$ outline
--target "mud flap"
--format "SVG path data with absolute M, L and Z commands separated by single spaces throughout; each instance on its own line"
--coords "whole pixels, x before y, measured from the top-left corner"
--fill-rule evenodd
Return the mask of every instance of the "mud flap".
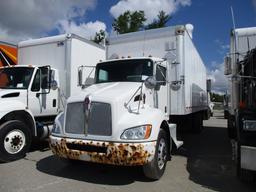
M 175 144 L 177 148 L 177 149 L 183 145 L 183 141 L 181 141 L 177 140 L 177 130 L 176 132 L 177 128 L 177 125 L 175 124 L 168 124 L 170 133 L 170 136 Z

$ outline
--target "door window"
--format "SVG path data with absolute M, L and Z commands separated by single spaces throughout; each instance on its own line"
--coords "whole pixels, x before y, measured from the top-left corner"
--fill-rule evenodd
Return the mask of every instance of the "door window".
M 31 90 L 31 91 L 36 92 L 40 91 L 40 70 L 37 70 L 36 75 L 35 75 Z

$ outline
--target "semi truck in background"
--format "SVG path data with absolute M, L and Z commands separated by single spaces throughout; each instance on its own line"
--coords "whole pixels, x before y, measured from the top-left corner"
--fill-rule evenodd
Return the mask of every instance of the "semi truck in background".
M 0 161 L 6 162 L 15 160 L 24 157 L 30 146 L 32 139 L 37 138 L 43 139 L 47 137 L 49 133 L 49 129 L 53 123 L 55 118 L 64 108 L 66 100 L 69 96 L 77 95 L 82 90 L 78 85 L 78 72 L 79 66 L 84 65 L 89 66 L 91 70 L 99 60 L 105 59 L 105 48 L 93 43 L 74 34 L 65 34 L 56 36 L 24 41 L 18 44 L 18 66 L 7 66 L 0 68 L 0 77 L 1 81 L 0 90 Z M 86 77 L 90 74 L 82 74 Z
M 256 105 L 255 101 L 256 97 L 256 35 L 256 27 L 249 28 L 243 28 L 233 29 L 231 32 L 230 53 L 225 59 L 225 73 L 229 80 L 229 88 L 227 97 L 228 99 L 228 109 L 226 112 L 226 116 L 228 120 L 228 134 L 233 147 L 233 156 L 236 163 L 237 176 L 244 180 L 249 180 L 253 179 L 254 173 L 256 170 Z
M 1 41 L 0 42 L 0 67 L 5 66 L 9 66 L 18 64 L 17 63 L 17 46 L 13 44 Z
M 196 132 L 201 132 L 203 119 L 208 117 L 207 88 L 206 69 L 192 41 L 192 24 L 143 31 L 108 37 L 106 50 L 107 60 L 96 65 L 95 78 L 94 84 L 82 91 L 79 95 L 71 96 L 68 100 L 65 111 L 56 117 L 54 127 L 50 136 L 50 146 L 54 154 L 63 158 L 115 165 L 136 166 L 143 166 L 145 176 L 152 179 L 159 179 L 164 173 L 167 161 L 171 159 L 171 152 L 174 147 L 179 148 L 183 142 L 177 138 L 177 128 L 188 127 Z

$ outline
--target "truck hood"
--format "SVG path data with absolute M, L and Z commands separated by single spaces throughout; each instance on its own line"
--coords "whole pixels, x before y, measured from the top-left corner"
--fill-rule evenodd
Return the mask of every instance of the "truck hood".
M 72 103 L 87 102 L 86 98 L 89 98 L 89 101 L 103 103 L 111 105 L 111 129 L 113 134 L 110 136 L 102 136 L 90 134 L 84 137 L 91 140 L 112 140 L 121 141 L 120 137 L 124 130 L 128 128 L 134 127 L 140 125 L 149 124 L 153 124 L 151 120 L 153 116 L 156 116 L 155 110 L 151 104 L 153 103 L 153 91 L 144 87 L 142 91 L 143 97 L 143 101 L 140 100 L 140 91 L 139 87 L 142 86 L 140 82 L 113 82 L 107 83 L 96 84 L 91 86 L 87 88 L 80 94 L 76 96 L 73 96 L 68 99 L 68 105 Z M 76 111 L 76 108 L 71 108 L 72 111 L 67 110 L 71 114 L 75 114 L 75 116 L 81 118 L 85 118 L 84 114 L 81 115 L 81 110 Z M 71 122 L 71 124 L 76 124 L 75 119 L 71 118 L 75 122 Z M 108 115 L 110 114 L 99 114 L 101 116 Z M 97 117 L 93 119 L 96 121 Z M 78 124 L 77 127 L 81 127 Z
M 12 89 L 14 90 L 10 89 L 0 89 L 0 98 L 11 98 L 20 96 L 21 93 L 25 93 L 26 91 L 27 90 L 21 89 Z
M 116 82 L 114 83 L 106 83 L 96 84 L 89 87 L 85 89 L 82 93 L 77 96 L 72 97 L 67 101 L 70 102 L 76 102 L 83 101 L 86 97 L 90 97 L 93 101 L 104 102 L 109 102 L 109 103 L 121 101 L 129 100 L 142 83 L 136 82 Z M 136 94 L 140 94 L 139 92 Z

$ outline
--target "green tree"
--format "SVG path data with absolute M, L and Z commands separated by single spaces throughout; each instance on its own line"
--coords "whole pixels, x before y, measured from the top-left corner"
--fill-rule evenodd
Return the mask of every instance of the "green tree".
M 99 44 L 103 42 L 106 36 L 105 31 L 104 30 L 100 30 L 98 33 L 97 31 L 93 40 L 95 43 Z
M 158 15 L 157 14 L 157 19 L 155 20 L 146 27 L 146 29 L 152 29 L 165 27 L 167 23 L 172 17 L 168 14 L 167 15 L 164 11 L 160 11 Z
M 211 101 L 216 102 L 223 102 L 223 95 L 222 95 L 215 93 L 210 93 L 210 95 Z
M 131 12 L 128 10 L 119 16 L 118 18 L 114 19 L 114 21 L 112 25 L 114 30 L 120 34 L 121 34 L 138 31 L 143 28 L 144 25 L 143 25 L 146 20 L 145 16 L 144 11 L 137 11 Z

